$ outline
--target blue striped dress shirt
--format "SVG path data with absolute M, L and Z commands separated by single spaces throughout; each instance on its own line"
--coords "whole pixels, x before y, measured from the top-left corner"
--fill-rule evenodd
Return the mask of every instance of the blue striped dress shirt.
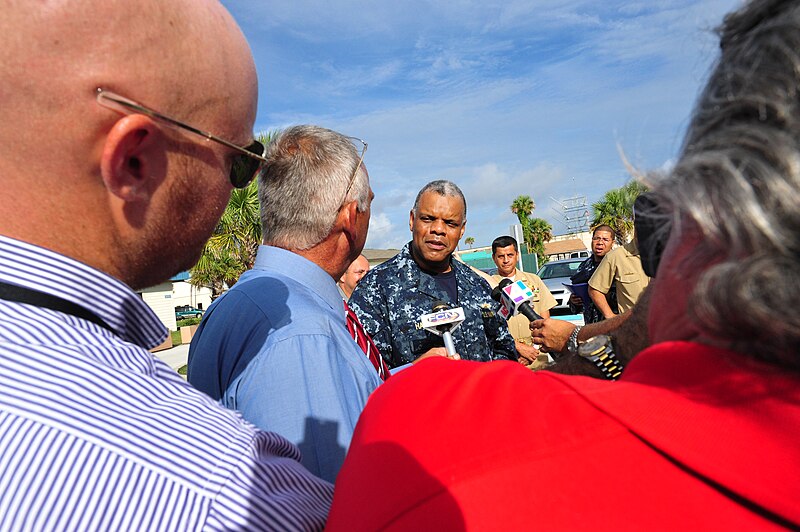
M 0 299 L 0 530 L 296 530 L 321 529 L 332 497 L 332 485 L 311 475 L 299 463 L 299 450 L 278 434 L 257 431 L 236 413 L 224 409 L 188 385 L 181 377 L 145 350 L 161 343 L 167 334 L 164 327 L 139 296 L 122 283 L 86 265 L 43 248 L 0 236 L 0 281 L 51 294 L 90 309 L 113 328 L 113 332 L 70 314 Z

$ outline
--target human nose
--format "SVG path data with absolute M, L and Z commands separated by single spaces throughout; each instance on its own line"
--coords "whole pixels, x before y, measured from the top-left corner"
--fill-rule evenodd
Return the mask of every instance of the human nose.
M 445 228 L 445 224 L 442 221 L 436 220 L 431 223 L 430 230 L 432 233 L 439 234 L 441 235 L 446 234 Z

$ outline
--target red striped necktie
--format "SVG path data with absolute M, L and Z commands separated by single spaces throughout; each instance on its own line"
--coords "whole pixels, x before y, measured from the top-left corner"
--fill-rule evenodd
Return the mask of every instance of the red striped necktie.
M 344 305 L 346 313 L 346 322 L 347 328 L 351 335 L 373 365 L 378 373 L 380 378 L 385 381 L 390 375 L 389 370 L 379 351 L 375 345 L 372 339 L 364 329 L 357 316 L 349 306 L 345 300 Z

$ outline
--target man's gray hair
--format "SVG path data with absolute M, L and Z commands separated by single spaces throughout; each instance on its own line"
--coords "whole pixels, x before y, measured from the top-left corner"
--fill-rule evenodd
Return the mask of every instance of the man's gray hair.
M 350 138 L 334 131 L 311 125 L 300 125 L 288 128 L 279 133 L 268 145 L 265 156 L 267 161 L 259 179 L 259 192 L 263 237 L 266 244 L 289 249 L 305 250 L 317 245 L 330 233 L 340 207 L 347 202 L 356 201 L 359 211 L 364 212 L 370 205 L 370 192 L 367 174 L 363 167 L 359 167 L 354 181 L 345 199 L 346 191 L 360 158 L 360 152 Z
M 703 233 L 703 244 L 696 247 L 687 261 L 678 266 L 678 274 L 705 269 L 690 298 L 689 310 L 698 327 L 711 336 L 728 341 L 735 339 L 735 348 L 780 366 L 800 370 L 800 356 L 796 353 L 800 340 L 800 162 L 800 3 L 773 0 L 752 2 L 727 16 L 718 32 L 721 38 L 721 56 L 698 102 L 676 167 L 666 176 L 652 176 L 657 201 L 669 211 L 675 237 L 692 224 Z
M 435 180 L 425 185 L 418 193 L 414 202 L 413 211 L 415 215 L 417 214 L 420 200 L 423 194 L 427 192 L 434 192 L 442 196 L 455 197 L 460 198 L 464 206 L 463 221 L 466 221 L 467 207 L 465 198 L 459 187 L 453 182 L 446 180 Z

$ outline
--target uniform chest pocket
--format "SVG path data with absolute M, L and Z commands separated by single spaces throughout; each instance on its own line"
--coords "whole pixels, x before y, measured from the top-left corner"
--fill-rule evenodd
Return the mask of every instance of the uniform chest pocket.
M 444 344 L 442 338 L 423 329 L 418 323 L 413 323 L 405 324 L 400 327 L 400 331 L 403 343 L 409 345 L 410 351 L 416 356 L 423 354 L 434 347 L 442 347 Z
M 641 279 L 639 275 L 635 272 L 625 272 L 620 275 L 619 282 L 627 285 L 631 285 L 635 283 L 640 283 Z

